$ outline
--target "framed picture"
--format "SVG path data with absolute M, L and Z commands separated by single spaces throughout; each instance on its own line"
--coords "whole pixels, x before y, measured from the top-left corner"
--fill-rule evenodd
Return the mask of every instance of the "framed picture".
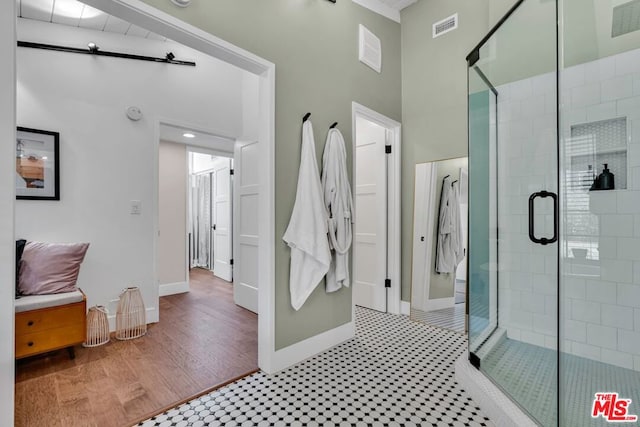
M 17 127 L 16 154 L 16 199 L 39 200 L 60 200 L 59 187 L 59 133 L 27 128 Z

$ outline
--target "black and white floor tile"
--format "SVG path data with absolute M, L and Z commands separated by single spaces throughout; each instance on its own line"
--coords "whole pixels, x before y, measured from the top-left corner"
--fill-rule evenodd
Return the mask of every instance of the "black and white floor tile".
M 293 367 L 271 376 L 263 373 L 256 373 L 139 424 L 144 427 L 229 426 L 405 426 L 436 426 L 471 427 L 494 426 L 454 379 L 454 363 L 466 347 L 466 337 L 461 334 L 410 321 L 407 317 L 384 314 L 361 308 L 356 308 L 356 337 Z
M 411 319 L 432 326 L 443 328 L 462 333 L 465 333 L 465 304 L 456 304 L 452 307 L 426 312 L 415 308 L 411 308 Z

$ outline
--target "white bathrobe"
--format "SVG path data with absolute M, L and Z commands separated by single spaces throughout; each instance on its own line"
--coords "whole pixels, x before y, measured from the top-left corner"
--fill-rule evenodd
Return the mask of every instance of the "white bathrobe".
M 441 273 L 454 273 L 457 266 L 464 257 L 464 248 L 462 240 L 462 235 L 459 198 L 459 189 L 458 182 L 452 185 L 450 178 L 446 177 L 443 181 L 442 191 L 440 205 L 438 229 L 436 253 L 436 272 Z
M 346 151 L 343 137 L 339 130 L 330 128 L 323 154 L 322 184 L 324 193 L 324 203 L 329 214 L 328 228 L 329 232 L 329 243 L 331 250 L 331 264 L 327 273 L 326 284 L 326 292 L 333 292 L 339 290 L 342 286 L 349 287 L 350 283 L 349 272 L 349 252 L 352 242 L 352 229 L 353 207 L 352 196 L 346 162 Z
M 288 227 L 282 239 L 291 247 L 291 259 L 289 283 L 291 296 L 291 306 L 298 311 L 328 271 L 331 259 L 330 251 L 327 236 L 327 213 L 324 203 L 316 156 L 312 124 L 308 120 L 303 123 L 301 157 L 295 203 Z

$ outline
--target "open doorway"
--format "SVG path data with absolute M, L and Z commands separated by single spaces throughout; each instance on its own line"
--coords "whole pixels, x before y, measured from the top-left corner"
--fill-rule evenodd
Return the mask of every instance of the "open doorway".
M 233 282 L 233 209 L 233 159 L 216 155 L 188 149 L 189 162 L 188 193 L 188 210 L 190 269 L 196 268 L 205 269 L 213 273 L 217 277 L 228 282 Z
M 226 153 L 231 156 L 241 136 L 260 142 L 260 133 L 244 127 L 245 107 L 262 115 L 258 95 L 259 77 L 112 16 L 106 16 L 101 31 L 23 18 L 19 24 L 19 36 L 27 40 L 45 39 L 52 44 L 86 45 L 89 40 L 105 51 L 163 56 L 170 52 L 178 59 L 189 59 L 195 66 L 112 57 L 27 48 L 18 49 L 18 125 L 60 132 L 61 200 L 55 203 L 17 202 L 16 234 L 29 240 L 51 242 L 90 242 L 90 249 L 83 263 L 78 283 L 88 297 L 87 306 L 105 305 L 114 330 L 119 293 L 127 286 L 139 286 L 146 306 L 147 335 L 134 341 L 113 341 L 97 348 L 77 348 L 76 358 L 71 361 L 63 351 L 19 361 L 16 373 L 16 425 L 40 425 L 44 416 L 52 424 L 73 425 L 73 420 L 86 420 L 78 414 L 93 414 L 96 425 L 124 425 L 258 368 L 258 320 L 256 314 L 234 305 L 233 287 L 184 293 L 191 286 L 203 280 L 189 280 L 185 219 L 178 231 L 183 242 L 178 247 L 177 267 L 157 258 L 157 242 L 166 236 L 159 225 L 159 170 L 157 160 L 162 123 L 193 122 L 196 131 L 209 126 L 217 129 Z M 173 285 L 172 294 L 161 298 L 159 266 L 176 275 L 165 284 Z M 182 158 L 184 194 L 187 188 L 186 148 Z M 40 218 L 46 208 L 47 224 L 32 218 Z M 58 400 L 32 398 L 39 396 L 61 396 Z M 252 271 L 260 269 L 256 258 L 250 266 Z M 109 33 L 110 23 L 122 33 Z M 186 196 L 179 206 L 187 208 Z M 267 208 L 260 212 L 270 219 Z M 270 171 L 266 160 L 262 170 Z M 213 150 L 215 145 L 200 143 Z M 209 85 L 216 87 L 208 94 Z
M 353 294 L 354 304 L 379 311 L 400 314 L 400 128 L 400 124 L 357 103 L 353 103 L 353 114 L 354 208 L 356 217 L 354 223 L 353 259 L 354 283 Z

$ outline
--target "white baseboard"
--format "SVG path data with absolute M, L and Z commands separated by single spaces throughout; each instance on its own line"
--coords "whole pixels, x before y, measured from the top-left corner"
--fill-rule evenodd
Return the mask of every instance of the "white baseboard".
M 147 324 L 153 323 L 157 323 L 159 321 L 158 310 L 154 307 L 146 308 L 146 318 Z M 109 324 L 110 332 L 114 332 L 116 329 L 116 314 L 108 314 L 108 320 Z
M 182 293 L 189 291 L 189 286 L 188 282 L 174 282 L 176 283 L 160 284 L 159 287 L 159 295 L 160 297 Z
M 350 339 L 355 336 L 355 322 L 352 321 L 343 325 L 297 343 L 279 350 L 274 353 L 273 362 L 271 368 L 267 373 L 272 374 L 301 362 L 313 356 Z
M 258 314 L 258 290 L 255 288 L 240 282 L 233 282 L 234 290 L 234 302 L 238 305 L 257 314 Z
M 442 309 L 447 308 L 454 307 L 455 303 L 455 297 L 449 297 L 451 298 L 446 298 L 430 299 L 426 301 L 426 311 L 433 311 Z
M 497 427 L 510 427 L 514 426 L 525 427 L 534 427 L 538 425 L 529 418 L 529 417 L 490 380 L 478 370 L 472 366 L 468 360 L 468 353 L 465 351 L 455 363 L 455 379 L 462 387 L 480 407 L 482 411 L 486 414 Z
M 402 301 L 401 302 L 401 307 L 400 305 L 401 310 L 400 314 L 403 315 L 409 316 L 410 314 L 411 306 L 410 302 Z

